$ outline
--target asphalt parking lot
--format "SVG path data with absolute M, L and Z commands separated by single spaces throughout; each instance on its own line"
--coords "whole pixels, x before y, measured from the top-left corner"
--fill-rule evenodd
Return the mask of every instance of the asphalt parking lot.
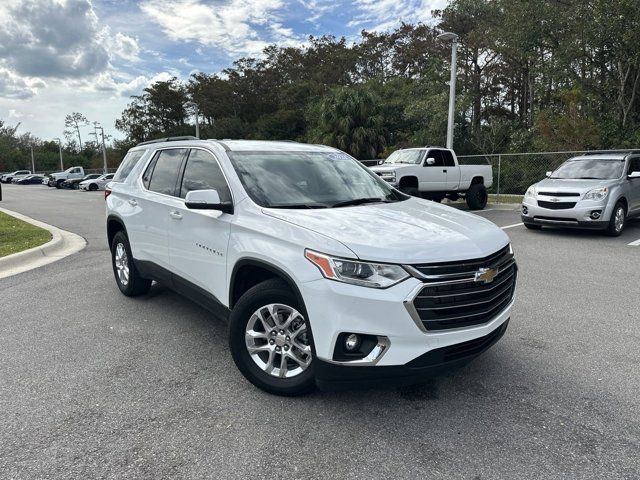
M 251 386 L 235 368 L 227 347 L 226 326 L 194 304 L 156 284 L 148 296 L 134 300 L 120 295 L 113 278 L 104 229 L 104 204 L 102 192 L 61 191 L 36 185 L 25 187 L 5 185 L 1 206 L 84 236 L 89 245 L 82 252 L 36 270 L 0 280 L 0 477 L 5 478 L 314 478 L 589 479 L 636 479 L 640 477 L 640 246 L 628 245 L 640 239 L 640 220 L 630 223 L 621 238 L 609 238 L 593 232 L 524 229 L 515 210 L 487 210 L 479 214 L 508 229 L 520 267 L 517 299 L 508 331 L 501 341 L 470 365 L 417 387 L 343 392 L 320 392 L 294 399 L 271 396 Z

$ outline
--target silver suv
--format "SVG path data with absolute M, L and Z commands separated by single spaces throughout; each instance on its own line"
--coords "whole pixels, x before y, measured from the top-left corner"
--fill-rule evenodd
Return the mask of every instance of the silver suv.
M 528 229 L 540 229 L 544 226 L 557 226 L 586 228 L 603 230 L 611 236 L 617 236 L 621 234 L 628 218 L 640 216 L 640 152 L 586 155 L 569 159 L 553 172 L 547 172 L 547 178 L 529 187 L 524 197 L 522 207 L 522 221 Z

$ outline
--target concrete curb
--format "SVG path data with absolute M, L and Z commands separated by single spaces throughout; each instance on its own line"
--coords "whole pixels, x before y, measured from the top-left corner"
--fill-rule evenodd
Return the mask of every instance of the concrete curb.
M 41 222 L 16 212 L 1 208 L 0 211 L 13 217 L 49 231 L 52 235 L 52 239 L 43 245 L 0 258 L 0 278 L 4 278 L 43 266 L 61 259 L 78 252 L 83 249 L 87 244 L 86 240 L 82 237 L 78 235 Z

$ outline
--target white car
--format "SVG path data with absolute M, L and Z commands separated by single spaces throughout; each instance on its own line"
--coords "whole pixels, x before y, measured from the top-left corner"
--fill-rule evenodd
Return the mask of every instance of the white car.
M 156 279 L 229 320 L 229 346 L 237 367 L 251 383 L 269 392 L 284 395 L 302 394 L 317 384 L 322 387 L 414 383 L 444 369 L 464 364 L 494 344 L 505 333 L 514 299 L 517 268 L 507 235 L 492 223 L 475 215 L 400 193 L 347 154 L 333 148 L 289 142 L 191 140 L 142 143 L 130 150 L 106 191 L 107 233 L 116 285 L 127 297 L 147 294 Z
M 80 189 L 85 190 L 94 191 L 103 190 L 108 183 L 114 178 L 114 174 L 105 174 L 95 178 L 83 181 L 79 185 Z
M 487 191 L 493 184 L 492 167 L 488 163 L 469 165 L 460 165 L 454 150 L 437 147 L 425 147 L 396 150 L 381 165 L 370 168 L 379 176 L 408 195 L 418 196 L 439 202 L 446 198 L 454 200 L 464 197 L 470 209 L 475 210 L 483 209 L 489 200 Z
M 18 170 L 13 172 L 5 174 L 0 177 L 0 182 L 3 183 L 12 183 L 12 180 L 18 178 L 22 178 L 26 176 L 31 174 L 31 170 Z

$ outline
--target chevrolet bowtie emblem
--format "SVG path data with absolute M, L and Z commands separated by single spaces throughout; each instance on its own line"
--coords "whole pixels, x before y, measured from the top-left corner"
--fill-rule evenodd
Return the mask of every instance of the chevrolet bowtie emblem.
M 475 274 L 474 281 L 480 283 L 491 283 L 497 275 L 498 273 L 497 269 L 491 268 L 480 268 Z

